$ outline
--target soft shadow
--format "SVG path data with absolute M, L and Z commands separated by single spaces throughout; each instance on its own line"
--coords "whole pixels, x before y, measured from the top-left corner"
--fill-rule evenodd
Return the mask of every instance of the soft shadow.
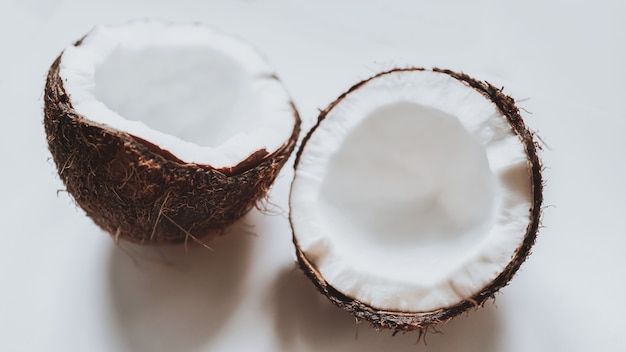
M 270 307 L 275 310 L 275 323 L 277 338 L 285 351 L 333 351 L 356 352 L 381 351 L 404 351 L 455 352 L 459 351 L 476 352 L 493 352 L 501 350 L 500 346 L 501 322 L 499 310 L 490 301 L 484 307 L 455 318 L 444 326 L 440 326 L 437 331 L 431 329 L 424 337 L 420 337 L 418 332 L 400 333 L 393 336 L 393 331 L 376 331 L 366 322 L 357 323 L 352 316 L 334 305 L 322 295 L 301 271 L 295 267 L 283 271 L 276 281 L 270 300 Z
M 458 351 L 479 352 L 498 352 L 503 350 L 503 334 L 501 314 L 500 309 L 494 305 L 493 301 L 489 301 L 483 307 L 456 317 L 444 326 L 439 327 L 439 331 L 430 331 L 420 343 L 426 345 L 429 352 L 454 352 Z
M 346 337 L 353 338 L 357 332 L 356 322 L 353 316 L 332 304 L 326 297 L 319 293 L 314 285 L 304 274 L 301 270 L 295 266 L 282 270 L 273 286 L 268 305 L 273 311 L 275 315 L 275 326 L 279 341 L 285 351 L 293 351 L 303 341 L 313 351 L 335 350 L 334 346 Z
M 187 351 L 194 350 L 210 341 L 228 322 L 233 311 L 243 296 L 242 285 L 249 266 L 251 242 L 255 240 L 249 233 L 245 218 L 225 235 L 211 242 L 212 251 L 197 244 L 157 246 L 141 246 L 122 242 L 111 251 L 109 276 L 112 307 L 121 338 L 130 351 Z

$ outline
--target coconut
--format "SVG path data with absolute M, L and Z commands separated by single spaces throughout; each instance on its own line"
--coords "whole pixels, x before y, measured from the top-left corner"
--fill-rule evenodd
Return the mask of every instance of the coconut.
M 539 228 L 542 197 L 541 165 L 533 135 L 525 125 L 513 99 L 491 84 L 474 79 L 465 74 L 439 69 L 408 68 L 390 70 L 356 84 L 321 112 L 317 123 L 304 139 L 298 152 L 290 197 L 290 220 L 299 265 L 321 292 L 335 304 L 380 329 L 387 328 L 399 331 L 426 330 L 436 324 L 443 323 L 469 309 L 481 306 L 509 281 L 529 254 Z
M 118 239 L 143 243 L 180 242 L 220 233 L 249 211 L 264 197 L 295 146 L 299 134 L 300 118 L 287 92 L 266 60 L 249 44 L 200 24 L 179 24 L 145 20 L 114 26 L 98 26 L 73 45 L 65 49 L 48 71 L 44 97 L 44 124 L 50 151 L 67 190 L 95 223 Z

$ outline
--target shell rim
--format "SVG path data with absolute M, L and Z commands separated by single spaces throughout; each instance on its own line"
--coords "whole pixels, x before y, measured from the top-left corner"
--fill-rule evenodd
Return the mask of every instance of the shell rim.
M 300 249 L 296 236 L 296 230 L 290 214 L 289 219 L 298 265 L 313 282 L 320 292 L 336 305 L 353 314 L 357 320 L 367 320 L 377 329 L 392 329 L 396 331 L 424 330 L 432 326 L 446 322 L 469 309 L 483 306 L 488 299 L 494 297 L 495 293 L 508 284 L 521 265 L 526 260 L 536 240 L 541 221 L 543 194 L 542 164 L 538 154 L 541 147 L 534 137 L 535 133 L 527 129 L 513 98 L 503 93 L 503 88 L 498 88 L 485 81 L 479 81 L 466 74 L 446 69 L 436 68 L 408 67 L 410 68 L 395 68 L 382 72 L 355 84 L 342 94 L 325 109 L 320 112 L 317 122 L 304 137 L 296 153 L 296 158 L 293 170 L 297 170 L 300 158 L 311 136 L 334 107 L 348 95 L 352 93 L 371 80 L 391 73 L 415 71 L 430 71 L 448 75 L 480 93 L 496 105 L 524 146 L 531 172 L 532 199 L 530 212 L 530 220 L 523 239 L 512 258 L 502 272 L 479 292 L 471 297 L 467 298 L 452 306 L 425 312 L 406 312 L 378 309 L 343 294 L 328 283 Z

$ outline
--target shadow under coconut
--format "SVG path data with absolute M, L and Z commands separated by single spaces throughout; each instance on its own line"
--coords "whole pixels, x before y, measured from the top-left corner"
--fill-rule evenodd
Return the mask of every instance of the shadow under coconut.
M 109 279 L 113 311 L 120 334 L 129 351 L 190 351 L 206 344 L 227 324 L 233 311 L 243 297 L 242 285 L 249 266 L 250 249 L 254 238 L 250 234 L 247 216 L 223 236 L 210 242 L 212 251 L 200 245 L 189 242 L 187 248 L 183 245 L 142 246 L 124 242 L 113 248 L 110 261 Z
M 275 326 L 279 341 L 285 351 L 291 351 L 300 350 L 296 347 L 304 343 L 312 351 L 336 350 L 337 343 L 347 338 L 353 339 L 357 331 L 354 317 L 350 314 L 335 306 L 321 294 L 317 290 L 300 269 L 294 266 L 281 271 L 272 287 L 268 307 L 275 314 Z
M 366 322 L 357 323 L 352 315 L 337 307 L 318 291 L 314 285 L 297 267 L 283 271 L 276 281 L 270 300 L 270 307 L 275 310 L 275 325 L 277 337 L 285 351 L 334 351 L 357 352 L 380 351 L 415 351 L 418 346 L 426 345 L 429 352 L 455 352 L 459 351 L 478 352 L 493 352 L 501 350 L 500 336 L 501 332 L 499 312 L 491 301 L 482 308 L 457 317 L 444 326 L 440 326 L 438 332 L 432 329 L 420 339 L 420 334 L 416 331 L 393 335 L 393 331 L 377 331 Z

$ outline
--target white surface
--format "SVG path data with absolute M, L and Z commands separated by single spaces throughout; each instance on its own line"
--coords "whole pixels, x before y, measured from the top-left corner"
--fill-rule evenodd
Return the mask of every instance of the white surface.
M 626 344 L 623 319 L 626 308 L 624 200 L 626 196 L 625 140 L 626 120 L 626 46 L 626 5 L 620 1 L 397 1 L 394 6 L 375 1 L 324 2 L 285 1 L 153 1 L 3 0 L 0 4 L 0 97 L 3 200 L 0 213 L 1 244 L 0 249 L 0 350 L 15 351 L 416 351 L 623 351 Z M 443 328 L 444 334 L 428 334 L 428 347 L 415 346 L 416 334 L 391 336 L 389 332 L 374 332 L 363 323 L 356 328 L 353 319 L 327 302 L 298 271 L 293 271 L 293 250 L 286 215 L 266 216 L 256 213 L 247 219 L 257 236 L 215 245 L 215 253 L 184 255 L 180 249 L 163 250 L 168 262 L 148 260 L 159 254 L 145 249 L 138 267 L 76 208 L 62 189 L 47 150 L 42 124 L 42 92 L 46 70 L 61 49 L 87 32 L 95 23 L 118 23 L 141 16 L 203 21 L 255 43 L 267 56 L 290 91 L 309 129 L 316 118 L 317 112 L 355 82 L 396 65 L 440 66 L 463 71 L 496 84 L 521 100 L 528 124 L 541 133 L 549 148 L 544 152 L 547 186 L 544 225 L 532 255 L 509 286 L 498 295 L 496 304 L 460 317 Z M 287 189 L 292 174 L 288 166 L 276 185 L 271 201 L 286 210 Z
M 113 129 L 124 131 L 148 141 L 170 152 L 184 162 L 210 165 L 217 168 L 237 165 L 255 152 L 262 149 L 271 154 L 290 139 L 295 121 L 290 98 L 281 82 L 275 79 L 273 69 L 253 46 L 236 38 L 221 33 L 206 25 L 150 20 L 138 20 L 118 25 L 98 25 L 83 38 L 80 46 L 70 45 L 63 51 L 59 73 L 76 112 L 94 122 L 104 124 Z
M 501 273 L 523 241 L 529 222 L 532 194 L 530 166 L 522 143 L 495 104 L 482 94 L 444 73 L 414 70 L 390 73 L 371 79 L 337 103 L 312 134 L 300 156 L 290 196 L 291 217 L 295 236 L 302 251 L 329 284 L 342 293 L 379 309 L 409 312 L 424 312 L 452 306 L 478 293 Z

